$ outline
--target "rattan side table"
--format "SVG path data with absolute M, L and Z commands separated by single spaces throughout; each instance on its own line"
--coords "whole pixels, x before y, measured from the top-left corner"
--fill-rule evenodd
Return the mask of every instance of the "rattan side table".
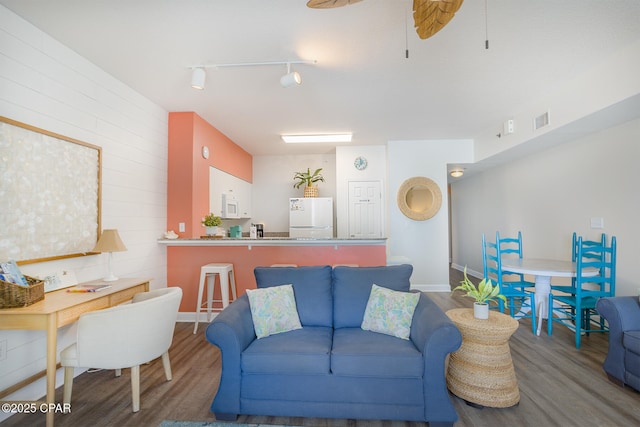
M 520 401 L 520 396 L 510 351 L 508 340 L 518 327 L 518 321 L 506 315 L 491 311 L 487 320 L 474 319 L 473 309 L 453 309 L 446 312 L 447 316 L 452 320 L 459 329 L 462 335 L 462 346 L 455 352 L 451 353 L 447 373 L 447 385 L 450 391 L 470 404 L 489 407 L 504 408 L 516 405 Z

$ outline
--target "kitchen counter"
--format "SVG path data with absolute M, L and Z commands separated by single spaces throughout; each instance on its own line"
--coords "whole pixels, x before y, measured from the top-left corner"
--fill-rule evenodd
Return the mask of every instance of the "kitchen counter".
M 253 246 L 357 246 L 386 245 L 386 238 L 367 239 L 359 238 L 294 238 L 272 237 L 267 237 L 258 239 L 246 238 L 224 238 L 160 239 L 158 243 L 169 246 L 246 246 L 250 248 Z
M 183 297 L 180 309 L 182 320 L 194 321 L 200 270 L 202 266 L 209 263 L 233 263 L 238 295 L 242 294 L 248 289 L 256 289 L 254 269 L 259 266 L 268 266 L 276 264 L 292 264 L 300 266 L 321 265 L 333 265 L 381 266 L 386 264 L 386 238 L 368 239 L 263 237 L 259 239 L 243 238 L 192 238 L 162 239 L 158 240 L 159 245 L 166 248 L 167 258 L 167 286 L 180 286 L 183 290 Z M 220 299 L 218 294 L 213 299 Z

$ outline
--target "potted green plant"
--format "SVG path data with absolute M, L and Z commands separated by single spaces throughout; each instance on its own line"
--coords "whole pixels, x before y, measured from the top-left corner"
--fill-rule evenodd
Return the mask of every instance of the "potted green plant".
M 215 213 L 210 213 L 203 218 L 201 222 L 204 227 L 205 225 L 206 230 L 206 234 L 210 236 L 218 235 L 220 232 L 219 227 L 222 223 L 221 217 L 214 214 Z
M 309 167 L 306 172 L 296 172 L 294 176 L 295 183 L 293 184 L 294 188 L 299 188 L 304 185 L 305 187 L 304 193 L 304 197 L 318 197 L 318 188 L 313 186 L 313 183 L 320 181 L 324 182 L 324 179 L 321 173 L 322 168 L 318 168 L 312 174 Z
M 507 304 L 507 300 L 505 296 L 499 293 L 499 284 L 493 285 L 490 279 L 484 277 L 482 280 L 477 286 L 473 284 L 467 276 L 466 267 L 464 268 L 464 278 L 457 287 L 452 290 L 452 293 L 458 290 L 466 292 L 464 296 L 466 296 L 474 299 L 474 317 L 480 319 L 488 319 L 489 305 L 492 301 L 497 304 L 498 299 L 502 300 Z

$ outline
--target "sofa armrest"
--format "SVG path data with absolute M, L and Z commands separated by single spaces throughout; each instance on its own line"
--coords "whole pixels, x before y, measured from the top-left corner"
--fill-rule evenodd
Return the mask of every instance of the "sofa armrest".
M 597 301 L 596 308 L 600 315 L 606 319 L 609 326 L 609 349 L 603 365 L 605 372 L 624 382 L 624 374 L 625 370 L 623 340 L 623 332 L 631 330 L 640 330 L 640 304 L 637 297 L 633 296 L 623 296 L 619 297 L 602 298 Z
M 410 337 L 416 347 L 422 352 L 424 360 L 424 375 L 423 379 L 425 400 L 425 419 L 433 421 L 448 421 L 457 419 L 457 414 L 450 399 L 446 383 L 446 365 L 447 355 L 460 347 L 462 342 L 462 336 L 459 330 L 444 312 L 425 294 L 421 293 L 419 302 L 414 313 Z
M 256 339 L 248 298 L 245 293 L 215 317 L 206 330 L 206 340 L 220 348 L 222 363 L 222 369 L 220 383 L 215 397 L 211 406 L 211 411 L 217 414 L 238 414 L 240 409 L 241 359 L 242 352 Z

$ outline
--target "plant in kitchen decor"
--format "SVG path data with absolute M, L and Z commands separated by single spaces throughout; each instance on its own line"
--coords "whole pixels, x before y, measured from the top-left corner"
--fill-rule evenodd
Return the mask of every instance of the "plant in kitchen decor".
M 304 185 L 304 197 L 318 197 L 318 190 L 317 186 L 313 186 L 313 183 L 320 181 L 324 182 L 324 179 L 321 173 L 322 168 L 318 168 L 312 174 L 309 167 L 306 172 L 296 172 L 294 176 L 295 183 L 293 184 L 294 188 L 299 188 Z
M 202 225 L 205 226 L 207 236 L 214 236 L 219 234 L 220 230 L 219 226 L 222 224 L 222 220 L 220 216 L 215 215 L 214 213 L 207 214 L 202 220 Z
M 474 317 L 478 319 L 488 319 L 489 311 L 489 303 L 493 302 L 497 304 L 497 299 L 503 300 L 506 305 L 507 301 L 505 296 L 499 293 L 499 284 L 493 285 L 490 279 L 484 278 L 476 287 L 468 278 L 465 266 L 464 273 L 464 278 L 456 288 L 454 288 L 452 292 L 459 290 L 466 292 L 465 296 L 475 299 L 474 306 Z

